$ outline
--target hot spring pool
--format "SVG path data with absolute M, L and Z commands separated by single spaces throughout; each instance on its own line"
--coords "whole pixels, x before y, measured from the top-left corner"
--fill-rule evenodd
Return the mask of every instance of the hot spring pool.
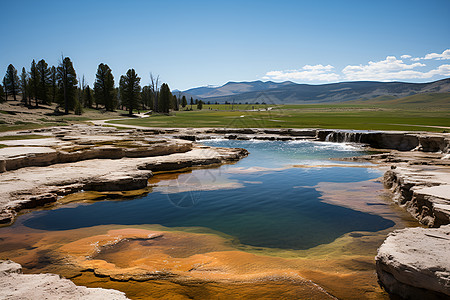
M 295 142 L 261 141 L 204 140 L 203 144 L 221 147 L 240 147 L 248 150 L 251 155 L 232 165 L 225 165 L 218 168 L 196 169 L 191 172 L 179 174 L 169 180 L 157 180 L 153 182 L 155 186 L 152 193 L 136 199 L 119 201 L 109 200 L 88 204 L 77 204 L 56 209 L 34 212 L 17 221 L 29 228 L 50 231 L 66 230 L 103 225 L 116 224 L 123 225 L 156 224 L 176 228 L 197 227 L 221 233 L 232 238 L 234 243 L 256 247 L 287 249 L 307 249 L 330 242 L 347 233 L 355 231 L 364 231 L 373 232 L 383 230 L 394 225 L 393 221 L 378 215 L 324 202 L 321 192 L 317 190 L 317 184 L 336 183 L 356 183 L 370 180 L 380 177 L 383 173 L 372 168 L 337 162 L 329 159 L 361 155 L 365 152 L 352 145 L 301 141 Z M 333 167 L 325 166 L 332 163 Z

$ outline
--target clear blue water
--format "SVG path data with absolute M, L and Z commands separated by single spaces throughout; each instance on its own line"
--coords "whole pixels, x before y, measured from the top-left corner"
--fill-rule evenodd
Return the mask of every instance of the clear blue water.
M 268 247 L 288 249 L 306 249 L 322 244 L 331 242 L 343 234 L 354 231 L 379 231 L 393 226 L 394 222 L 379 216 L 321 202 L 319 192 L 313 187 L 320 182 L 357 182 L 378 178 L 381 174 L 366 168 L 335 167 L 327 168 L 294 168 L 286 167 L 294 164 L 317 163 L 330 163 L 329 158 L 359 155 L 363 153 L 357 149 L 343 145 L 322 144 L 309 142 L 295 143 L 279 142 L 223 141 L 207 141 L 209 145 L 247 148 L 251 154 L 236 164 L 208 170 L 195 170 L 191 173 L 183 175 L 187 180 L 179 182 L 181 192 L 165 192 L 163 188 L 139 198 L 125 201 L 106 201 L 33 213 L 24 220 L 23 224 L 29 227 L 47 230 L 63 230 L 109 224 L 133 225 L 138 224 L 159 224 L 170 227 L 206 227 L 233 236 L 239 243 L 259 247 Z M 234 182 L 233 188 L 207 190 L 208 186 L 218 182 Z M 247 170 L 257 165 L 265 171 L 236 173 L 232 170 Z M 214 180 L 202 180 L 207 176 Z

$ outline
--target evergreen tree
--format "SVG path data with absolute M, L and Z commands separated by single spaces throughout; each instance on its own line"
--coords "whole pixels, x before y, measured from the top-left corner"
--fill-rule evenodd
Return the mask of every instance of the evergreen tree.
M 194 103 L 192 96 L 190 99 L 190 103 L 191 109 L 192 111 L 192 107 Z
M 37 70 L 35 60 L 33 59 L 30 70 L 30 97 L 34 98 L 36 107 L 38 106 L 38 90 L 39 78 L 39 74 Z
M 74 113 L 77 115 L 82 115 L 83 111 L 82 106 L 78 99 L 76 99 L 75 102 L 74 109 Z
M 197 108 L 198 110 L 202 110 L 203 106 L 203 101 L 201 100 L 199 100 L 197 104 Z
M 72 63 L 69 57 L 64 57 L 60 63 L 57 69 L 57 76 L 59 92 L 58 98 L 60 104 L 64 105 L 65 113 L 67 114 L 69 113 L 69 109 L 73 109 L 75 105 L 75 100 L 78 80 L 77 82 L 76 73 Z
M 182 108 L 185 108 L 187 105 L 187 100 L 184 94 L 182 97 L 181 104 Z
M 129 69 L 126 74 L 121 76 L 120 81 L 120 95 L 122 104 L 126 106 L 129 111 L 129 115 L 132 115 L 133 109 L 139 107 L 140 97 L 140 89 L 141 91 L 140 82 L 141 77 L 138 77 L 134 69 Z
M 51 101 L 54 102 L 56 101 L 57 87 L 57 72 L 55 67 L 53 65 L 50 70 L 50 87 Z
M 120 98 L 120 89 L 119 87 L 115 87 L 113 92 L 114 98 L 113 97 L 114 101 L 114 108 L 118 108 L 118 106 Z
M 107 64 L 101 63 L 98 67 L 96 76 L 96 80 L 94 84 L 94 95 L 97 104 L 102 104 L 107 111 L 111 111 L 115 109 L 114 96 L 114 78 L 111 70 Z
M 173 110 L 178 111 L 179 109 L 179 102 L 176 96 L 177 95 L 173 95 L 172 102 L 171 101 L 172 105 L 171 106 Z
M 49 67 L 48 66 L 48 65 L 44 59 L 42 59 L 37 63 L 36 68 L 38 73 L 39 79 L 39 83 L 37 89 L 37 97 L 45 104 L 50 104 L 50 100 L 48 96 L 48 91 L 49 89 L 51 72 Z
M 3 85 L 3 87 L 5 95 L 5 101 L 9 100 L 8 99 L 8 92 L 6 88 L 6 77 L 4 77 L 2 81 Z
M 31 106 L 31 98 L 29 98 L 29 94 L 28 92 L 29 88 L 28 79 L 28 74 L 23 66 L 22 71 L 22 72 L 20 76 L 20 87 L 22 95 L 22 101 L 26 103 L 24 104 Z M 30 103 L 28 103 L 28 100 L 30 100 Z
M 143 86 L 141 94 L 142 102 L 145 107 L 153 109 L 153 92 L 152 94 L 151 86 Z
M 2 85 L 0 83 L 0 103 L 4 102 L 6 101 L 4 93 L 4 89 Z
M 12 94 L 13 96 L 14 101 L 16 101 L 16 97 L 20 89 L 19 88 L 19 79 L 17 74 L 17 70 L 15 68 L 11 63 L 7 68 L 7 70 L 4 81 L 7 92 L 8 93 Z
M 91 90 L 88 84 L 87 86 L 84 93 L 84 103 L 85 107 L 90 108 L 92 107 L 93 103 L 93 99 Z
M 171 105 L 171 101 L 173 97 L 170 90 L 169 86 L 165 83 L 164 82 L 161 86 L 159 94 L 159 109 L 161 113 L 169 113 L 169 110 Z

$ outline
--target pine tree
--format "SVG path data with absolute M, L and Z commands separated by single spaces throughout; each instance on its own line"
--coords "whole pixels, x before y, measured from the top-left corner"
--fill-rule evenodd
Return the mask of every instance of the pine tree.
M 159 109 L 161 113 L 169 113 L 169 110 L 171 105 L 172 95 L 169 86 L 165 83 L 164 82 L 161 86 L 159 96 Z
M 76 99 L 75 102 L 74 109 L 74 113 L 77 115 L 82 115 L 83 111 L 82 106 L 80 103 L 78 99 Z
M 75 105 L 75 101 L 77 86 L 78 81 L 77 80 L 75 71 L 72 63 L 69 57 L 64 57 L 60 63 L 57 69 L 57 76 L 59 91 L 59 100 L 58 98 L 60 104 L 64 105 L 65 113 L 67 114 L 69 113 L 69 109 L 73 109 Z
M 0 83 L 0 103 L 4 102 L 6 101 L 4 93 L 4 89 L 2 85 Z
M 101 63 L 98 68 L 96 75 L 96 80 L 94 84 L 94 95 L 97 104 L 102 104 L 107 111 L 111 111 L 115 109 L 114 96 L 114 78 L 111 70 L 107 64 Z
M 2 81 L 3 85 L 3 87 L 5 95 L 4 98 L 5 96 L 5 101 L 9 100 L 8 99 L 8 92 L 6 88 L 6 77 L 4 77 Z
M 50 85 L 51 101 L 54 102 L 56 101 L 57 85 L 57 72 L 55 67 L 53 65 L 50 70 Z
M 36 68 L 38 73 L 39 79 L 39 81 L 37 89 L 37 95 L 39 99 L 44 103 L 42 104 L 50 104 L 50 100 L 48 96 L 48 91 L 49 89 L 51 72 L 49 67 L 48 66 L 48 65 L 44 59 L 42 59 L 37 63 Z
M 172 104 L 171 106 L 173 110 L 178 111 L 179 109 L 179 102 L 176 96 L 177 95 L 173 95 L 171 103 Z
M 19 91 L 19 79 L 17 75 L 17 71 L 14 66 L 10 64 L 7 69 L 4 82 L 5 83 L 5 87 L 8 93 L 12 94 L 13 96 L 14 101 L 16 101 L 16 97 Z
M 120 95 L 123 106 L 124 105 L 129 109 L 129 115 L 132 115 L 133 109 L 139 107 L 140 97 L 140 89 L 141 91 L 140 82 L 141 77 L 138 77 L 134 69 L 129 69 L 126 74 L 121 76 L 120 81 Z
M 153 104 L 153 94 L 151 88 L 151 86 L 143 86 L 141 94 L 142 102 L 145 107 L 153 109 L 154 105 Z
M 202 110 L 203 106 L 203 101 L 201 100 L 199 100 L 197 104 L 197 108 L 198 110 Z
M 26 103 L 24 104 L 31 106 L 31 100 L 29 97 L 29 92 L 28 94 L 29 86 L 28 81 L 29 81 L 28 77 L 28 73 L 26 71 L 24 67 L 22 68 L 22 72 L 20 76 L 20 85 L 22 96 L 22 101 Z M 28 100 L 30 100 L 30 103 L 28 103 Z
M 182 97 L 181 104 L 182 108 L 185 108 L 187 105 L 187 100 L 184 94 Z
M 39 78 L 39 74 L 37 70 L 35 60 L 33 59 L 30 70 L 30 97 L 34 98 L 36 107 L 38 107 L 38 90 Z
M 194 103 L 192 96 L 190 99 L 190 103 L 191 109 L 192 111 L 192 107 Z
M 85 90 L 84 97 L 84 103 L 85 107 L 90 108 L 92 107 L 93 103 L 93 99 L 91 90 L 89 86 L 88 84 Z

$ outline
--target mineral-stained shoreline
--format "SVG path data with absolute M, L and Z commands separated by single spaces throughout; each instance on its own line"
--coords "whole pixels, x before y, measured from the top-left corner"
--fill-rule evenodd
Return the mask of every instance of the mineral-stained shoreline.
M 424 225 L 435 229 L 408 228 L 391 234 L 380 248 L 376 259 L 379 282 L 387 291 L 405 298 L 435 298 L 450 297 L 450 238 L 450 178 L 450 134 L 397 132 L 351 131 L 310 129 L 235 129 L 231 128 L 217 129 L 166 129 L 116 130 L 108 127 L 92 126 L 71 126 L 18 132 L 14 134 L 37 134 L 49 136 L 42 139 L 1 141 L 9 147 L 0 149 L 0 222 L 6 224 L 12 222 L 19 211 L 55 202 L 64 195 L 80 191 L 121 191 L 143 189 L 154 172 L 175 170 L 189 167 L 224 163 L 238 160 L 248 154 L 246 150 L 202 146 L 194 141 L 202 139 L 219 138 L 246 140 L 252 139 L 275 140 L 291 140 L 306 139 L 331 142 L 354 142 L 363 144 L 379 153 L 354 159 L 373 162 L 386 170 L 383 180 L 386 187 L 394 193 L 394 201 L 407 210 Z

